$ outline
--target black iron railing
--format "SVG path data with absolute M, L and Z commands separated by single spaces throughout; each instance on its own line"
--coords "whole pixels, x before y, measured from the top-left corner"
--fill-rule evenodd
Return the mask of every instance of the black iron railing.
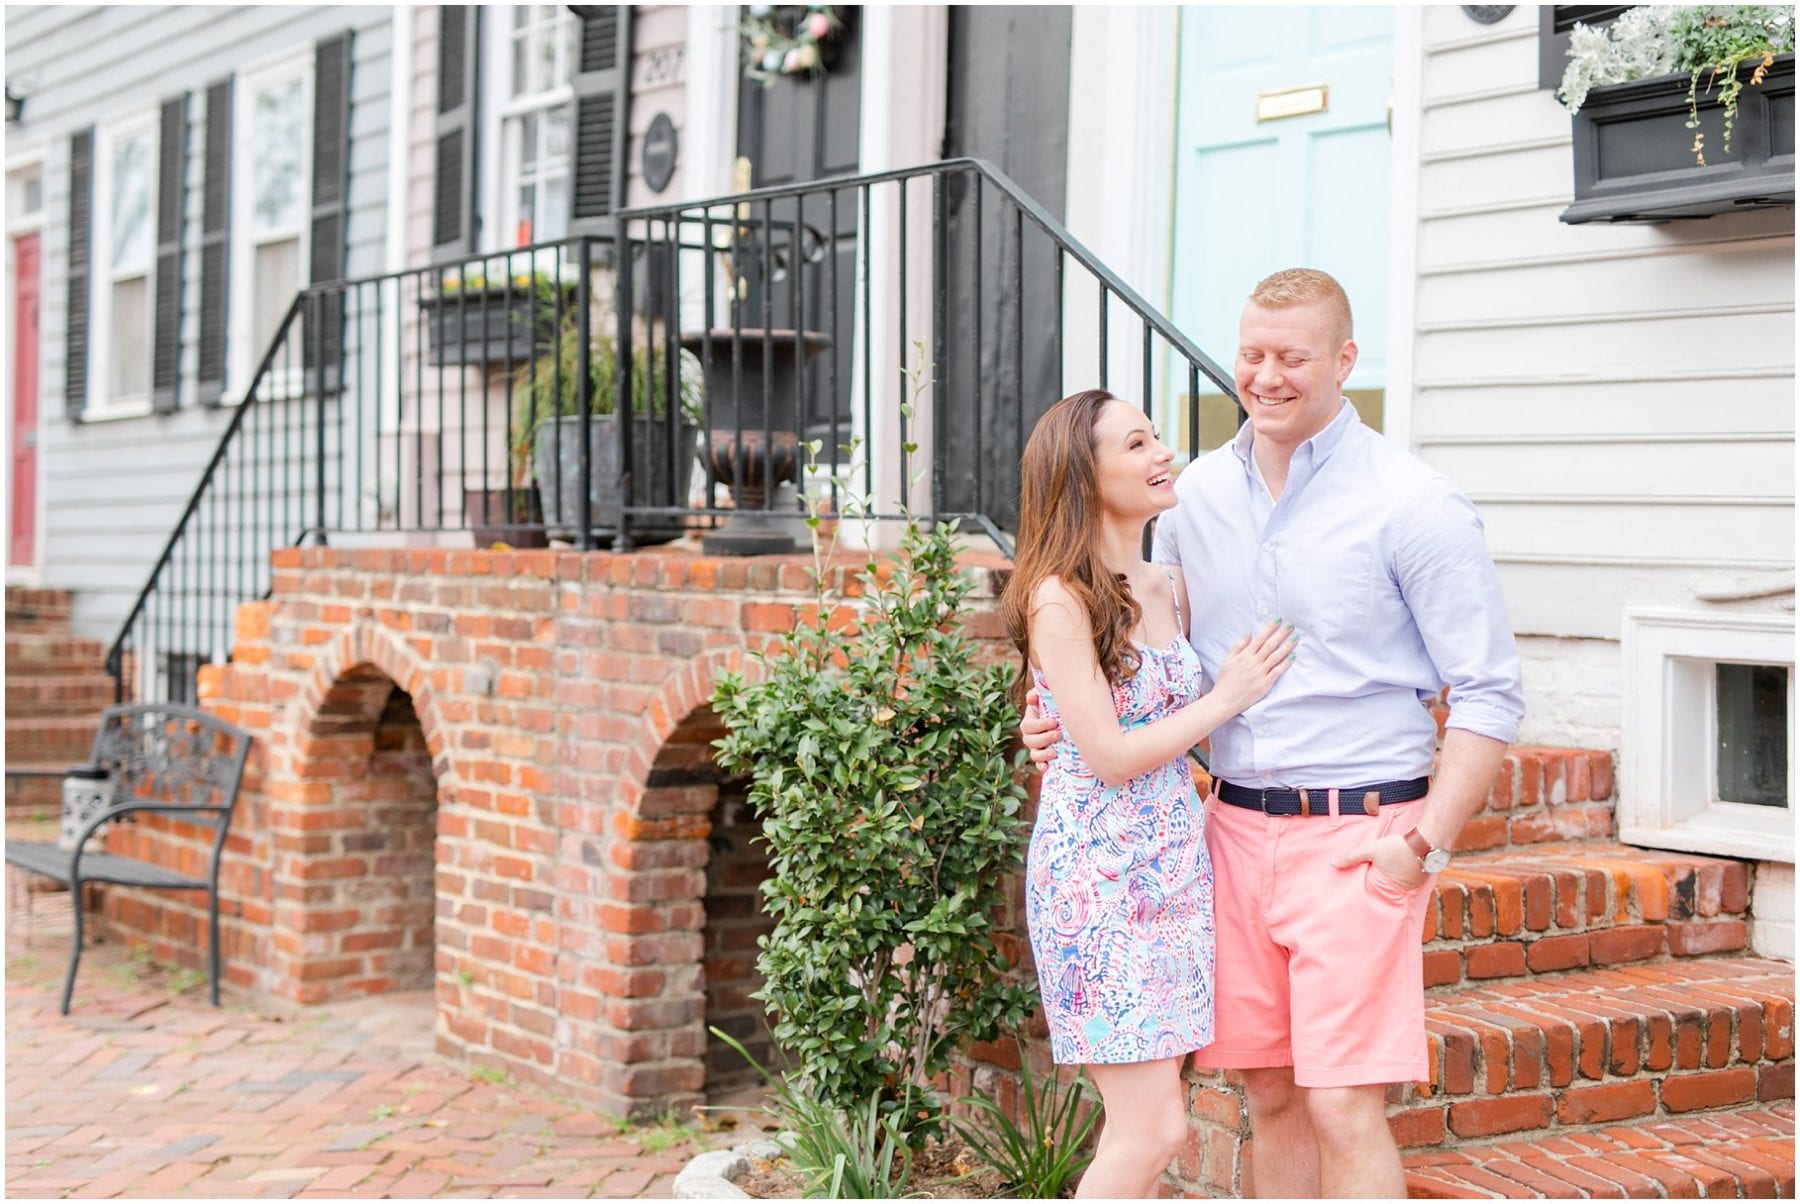
M 1236 398 L 1229 375 L 1011 181 L 984 161 L 959 159 L 896 171 L 764 189 L 705 201 L 635 209 L 619 216 L 621 258 L 616 343 L 657 339 L 662 429 L 651 443 L 644 423 L 619 428 L 625 527 L 619 542 L 630 547 L 638 523 L 794 509 L 777 484 L 797 477 L 795 446 L 814 441 L 858 499 L 876 499 L 879 520 L 898 516 L 901 445 L 929 446 L 929 495 L 905 498 L 912 508 L 938 519 L 959 518 L 1011 551 L 1005 532 L 1015 527 L 1019 454 L 1035 418 L 1064 393 L 1091 386 L 1109 387 L 1160 418 L 1184 407 L 1187 451 L 1198 453 L 1202 397 Z M 657 488 L 670 472 L 631 472 L 677 445 L 681 353 L 697 357 L 709 401 L 698 418 L 705 481 L 693 498 Z M 925 389 L 915 418 L 896 417 L 914 386 L 902 373 L 922 364 Z M 854 438 L 864 451 L 853 458 L 835 455 Z
M 1226 374 L 1014 184 L 982 161 L 956 161 L 621 213 L 616 239 L 578 238 L 417 269 L 313 286 L 296 298 L 242 389 L 227 389 L 232 418 L 113 645 L 108 660 L 120 700 L 192 701 L 197 667 L 229 656 L 237 606 L 268 593 L 275 549 L 310 542 L 347 546 L 635 546 L 696 533 L 712 551 L 753 553 L 794 547 L 809 443 L 819 447 L 833 507 L 846 489 L 875 502 L 869 518 L 894 519 L 904 504 L 936 519 L 960 518 L 1008 552 L 1016 508 L 1019 451 L 1032 422 L 1056 398 L 1077 388 L 1106 385 L 1161 417 L 1185 407 L 1189 453 L 1197 451 L 1201 396 L 1232 394 Z M 930 483 L 914 491 L 902 472 L 902 446 L 916 443 Z

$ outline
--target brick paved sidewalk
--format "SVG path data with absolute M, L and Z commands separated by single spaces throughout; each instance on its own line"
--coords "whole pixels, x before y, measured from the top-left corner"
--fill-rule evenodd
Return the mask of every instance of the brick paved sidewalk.
M 675 1172 L 704 1144 L 725 1144 L 730 1133 L 664 1127 L 621 1131 L 610 1119 L 433 1053 L 433 1005 L 424 992 L 396 995 L 280 1015 L 231 1004 L 215 1011 L 191 975 L 170 975 L 109 944 L 85 952 L 72 1015 L 55 1012 L 67 950 L 66 896 L 37 898 L 29 949 L 21 931 L 9 931 L 6 1036 L 6 1192 L 9 1198 L 110 1197 L 532 1197 L 559 1198 L 668 1196 Z

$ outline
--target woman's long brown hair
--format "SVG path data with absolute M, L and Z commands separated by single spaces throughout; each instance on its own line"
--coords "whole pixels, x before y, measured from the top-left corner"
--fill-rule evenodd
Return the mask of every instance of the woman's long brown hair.
M 1140 661 L 1130 636 L 1141 618 L 1141 610 L 1124 579 L 1107 568 L 1100 557 L 1101 505 L 1095 472 L 1094 427 L 1105 407 L 1119 398 L 1102 389 L 1079 392 L 1057 402 L 1038 420 L 1022 455 L 1019 529 L 1012 573 L 1000 597 L 1000 611 L 1023 660 L 1012 693 L 1020 705 L 1031 684 L 1030 623 L 1036 589 L 1047 578 L 1055 575 L 1083 606 L 1090 621 L 1100 666 L 1109 683 L 1116 685 L 1134 676 Z

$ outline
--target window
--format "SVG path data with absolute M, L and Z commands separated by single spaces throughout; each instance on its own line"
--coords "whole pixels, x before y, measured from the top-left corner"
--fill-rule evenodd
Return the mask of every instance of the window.
M 1618 814 L 1621 837 L 1631 844 L 1792 862 L 1794 843 L 1791 809 L 1795 780 L 1789 745 L 1793 719 L 1794 627 L 1792 615 L 1628 610 L 1624 631 L 1625 704 L 1621 790 Z
M 309 54 L 246 76 L 237 90 L 234 205 L 233 234 L 232 296 L 243 300 L 233 303 L 231 380 L 244 389 L 279 329 L 295 297 L 307 284 L 309 132 L 311 58 Z M 300 344 L 295 342 L 293 364 L 298 371 Z
M 488 209 L 496 220 L 487 225 L 489 249 L 495 250 L 561 239 L 568 234 L 572 183 L 572 89 L 577 21 L 564 5 L 520 5 L 489 10 L 496 26 L 487 62 L 499 64 L 495 110 L 498 121 L 498 188 Z
M 155 251 L 154 198 L 156 194 L 157 134 L 152 114 L 101 128 L 96 145 L 91 299 L 90 378 L 97 386 L 92 413 L 96 416 L 108 413 L 133 413 L 148 407 L 151 365 L 152 281 Z
M 8 229 L 13 230 L 36 228 L 41 222 L 43 215 L 43 177 L 41 164 L 34 164 L 8 171 L 7 178 L 6 211 Z

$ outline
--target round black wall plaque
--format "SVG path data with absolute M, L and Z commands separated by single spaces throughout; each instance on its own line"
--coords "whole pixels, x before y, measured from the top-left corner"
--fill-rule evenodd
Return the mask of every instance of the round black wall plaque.
M 667 188 L 673 176 L 678 156 L 678 133 L 667 111 L 656 113 L 644 137 L 641 153 L 641 165 L 644 182 L 653 193 L 661 193 Z
M 1517 6 L 1507 5 L 1461 5 L 1462 11 L 1470 18 L 1480 24 L 1489 25 L 1497 23 L 1510 13 Z

